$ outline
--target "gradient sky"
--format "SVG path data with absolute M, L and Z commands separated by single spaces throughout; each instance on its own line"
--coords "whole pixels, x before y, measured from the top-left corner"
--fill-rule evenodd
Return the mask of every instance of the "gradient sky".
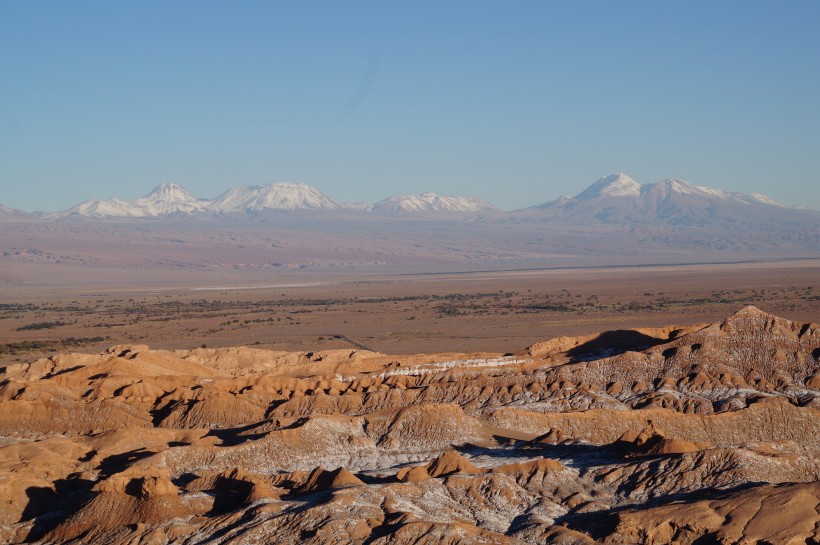
M 351 202 L 426 191 L 479 196 L 510 210 L 578 193 L 601 176 L 622 170 L 643 184 L 673 177 L 732 191 L 763 192 L 786 204 L 820 205 L 820 1 L 694 1 L 330 2 L 90 1 L 54 2 L 0 1 L 0 203 L 26 210 L 58 210 L 88 198 L 135 199 L 167 180 L 177 182 L 201 197 L 212 198 L 231 186 L 288 181 L 309 183 L 336 199 Z

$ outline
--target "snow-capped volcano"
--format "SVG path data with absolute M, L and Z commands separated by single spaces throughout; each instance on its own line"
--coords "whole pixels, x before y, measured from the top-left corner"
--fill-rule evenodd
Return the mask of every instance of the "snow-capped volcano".
M 278 183 L 266 185 L 253 185 L 231 188 L 212 200 L 200 199 L 177 184 L 165 183 L 155 188 L 145 196 L 129 202 L 116 199 L 85 201 L 64 211 L 48 215 L 51 220 L 69 217 L 120 218 L 162 217 L 174 214 L 194 214 L 201 213 L 223 215 L 271 210 L 320 210 L 335 211 L 342 210 L 366 212 L 371 211 L 386 214 L 471 213 L 498 210 L 495 206 L 484 200 L 475 197 L 439 195 L 431 192 L 418 195 L 390 197 L 374 205 L 369 203 L 344 204 L 329 197 L 315 187 L 302 183 Z
M 99 218 L 108 217 L 134 218 L 166 216 L 177 213 L 189 214 L 195 212 L 205 210 L 209 202 L 198 198 L 177 184 L 171 183 L 163 183 L 144 196 L 133 201 L 125 201 L 115 198 L 104 200 L 86 200 L 66 210 L 52 214 L 47 215 L 46 218 L 57 219 L 74 216 Z
M 373 205 L 372 210 L 377 212 L 419 214 L 435 212 L 480 212 L 498 210 L 495 206 L 485 200 L 476 197 L 440 195 L 430 192 L 417 195 L 391 196 Z
M 105 200 L 86 200 L 66 210 L 45 216 L 54 219 L 73 216 L 77 216 L 97 218 L 108 217 L 144 217 L 145 213 L 141 209 L 131 206 L 131 203 L 114 198 Z
M 625 174 L 619 172 L 600 178 L 575 198 L 579 200 L 585 200 L 600 197 L 634 197 L 640 195 L 641 189 L 641 185 L 637 182 Z
M 140 198 L 135 201 L 147 204 L 188 203 L 200 202 L 201 200 L 177 184 L 173 183 L 163 183 L 154 188 L 151 192 Z
M 707 199 L 713 199 L 748 204 L 764 204 L 778 206 L 784 206 L 773 199 L 760 193 L 747 194 L 735 192 L 730 192 L 692 184 L 684 180 L 673 178 L 656 183 L 640 186 L 640 194 L 657 199 L 669 198 L 675 194 Z
M 588 221 L 595 220 L 606 223 L 639 224 L 663 223 L 682 226 L 700 226 L 721 222 L 736 225 L 758 222 L 770 223 L 788 221 L 788 216 L 783 214 L 787 209 L 772 199 L 759 193 L 749 194 L 730 192 L 693 184 L 684 180 L 674 178 L 642 185 L 623 173 L 617 173 L 599 179 L 575 197 L 560 199 L 534 207 L 550 217 Z
M 144 196 L 133 201 L 124 201 L 114 198 L 106 200 L 88 200 L 63 211 L 47 215 L 48 219 L 59 219 L 68 217 L 117 218 L 140 218 L 161 217 L 177 214 L 213 213 L 224 214 L 249 211 L 274 210 L 337 210 L 346 206 L 328 197 L 317 189 L 305 184 L 281 183 L 262 186 L 246 186 L 229 189 L 214 200 L 200 199 L 177 184 L 171 183 L 163 183 Z
M 204 210 L 209 203 L 208 201 L 198 198 L 177 184 L 171 183 L 163 183 L 155 188 L 149 193 L 143 197 L 129 203 L 134 207 L 143 210 L 146 216 L 158 216 L 171 214 L 180 212 L 187 213 Z
M 279 183 L 263 186 L 245 186 L 230 189 L 215 199 L 208 205 L 208 209 L 215 212 L 228 213 L 246 211 L 257 211 L 269 209 L 276 210 L 335 210 L 346 207 L 340 203 L 330 198 L 314 187 L 301 183 Z

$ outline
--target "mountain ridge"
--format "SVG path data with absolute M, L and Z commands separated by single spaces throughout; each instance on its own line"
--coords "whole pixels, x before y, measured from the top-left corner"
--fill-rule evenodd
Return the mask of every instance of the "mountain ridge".
M 328 197 L 318 189 L 303 183 L 279 183 L 262 186 L 242 186 L 225 191 L 208 205 L 207 210 L 212 212 L 221 213 L 256 211 L 267 209 L 302 210 L 316 210 L 320 209 L 335 210 L 346 207 L 343 204 Z
M 558 199 L 518 211 L 519 215 L 528 215 L 545 221 L 588 222 L 634 226 L 666 225 L 674 227 L 719 227 L 733 230 L 746 225 L 763 226 L 768 229 L 800 224 L 810 227 L 820 225 L 812 212 L 784 206 L 773 199 L 760 193 L 748 194 L 721 190 L 694 184 L 678 178 L 671 178 L 656 183 L 640 184 L 623 173 L 616 173 L 599 179 L 585 190 L 574 197 L 563 196 Z
M 9 217 L 15 218 L 20 218 L 30 216 L 30 213 L 17 209 L 13 208 L 0 204 L 0 218 Z
M 466 196 L 440 195 L 430 191 L 416 195 L 391 196 L 373 205 L 371 210 L 379 212 L 408 213 L 452 212 L 478 212 L 499 211 L 498 207 L 487 201 L 476 197 Z
M 392 196 L 375 203 L 364 202 L 349 204 L 331 198 L 315 187 L 302 183 L 281 182 L 267 185 L 249 185 L 230 188 L 211 200 L 199 198 L 175 183 L 162 183 L 144 196 L 132 201 L 125 201 L 115 198 L 104 200 L 87 200 L 67 209 L 41 215 L 46 219 L 62 219 L 74 217 L 101 218 L 141 218 L 170 216 L 176 214 L 210 214 L 216 216 L 267 211 L 353 211 L 376 212 L 383 214 L 418 215 L 446 213 L 467 213 L 501 211 L 498 207 L 483 199 L 471 196 L 441 195 L 431 192 L 414 195 Z
M 302 183 L 279 182 L 266 185 L 247 185 L 230 188 L 213 199 L 201 199 L 174 182 L 160 184 L 144 196 L 131 201 L 112 198 L 105 200 L 90 199 L 58 212 L 29 214 L 4 207 L 0 208 L 0 217 L 7 219 L 32 215 L 47 220 L 58 220 L 74 218 L 103 219 L 129 219 L 197 216 L 216 217 L 267 212 L 349 212 L 367 215 L 417 217 L 451 215 L 475 216 L 487 214 L 513 218 L 527 216 L 548 220 L 558 219 L 633 224 L 665 223 L 678 226 L 701 226 L 715 222 L 747 222 L 759 216 L 766 222 L 782 223 L 793 210 L 800 218 L 814 216 L 814 211 L 803 208 L 789 208 L 761 193 L 730 192 L 694 184 L 678 178 L 670 178 L 655 183 L 641 184 L 624 173 L 619 172 L 600 178 L 575 196 L 561 196 L 553 201 L 506 212 L 487 200 L 472 196 L 439 194 L 432 192 L 410 195 L 391 196 L 375 203 L 361 202 L 350 204 L 330 197 L 315 187 Z

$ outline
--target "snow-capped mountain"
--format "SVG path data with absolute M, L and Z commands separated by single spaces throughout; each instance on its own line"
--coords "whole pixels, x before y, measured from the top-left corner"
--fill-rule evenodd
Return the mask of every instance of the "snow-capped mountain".
M 729 225 L 733 228 L 753 224 L 760 226 L 787 225 L 797 222 L 817 223 L 815 212 L 785 207 L 765 195 L 730 192 L 693 184 L 679 179 L 671 179 L 643 185 L 623 173 L 616 173 L 599 179 L 575 197 L 562 196 L 551 202 L 509 213 L 503 212 L 486 200 L 469 196 L 440 195 L 430 192 L 417 195 L 392 196 L 373 204 L 367 202 L 346 204 L 329 197 L 316 188 L 302 183 L 283 183 L 235 187 L 210 200 L 198 198 L 177 184 L 163 183 L 143 197 L 130 201 L 116 199 L 84 201 L 64 211 L 37 216 L 49 220 L 71 218 L 160 218 L 183 216 L 234 216 L 244 214 L 257 215 L 266 211 L 333 211 L 352 217 L 366 219 L 368 215 L 431 218 L 460 214 L 466 219 L 487 213 L 497 220 L 517 221 L 524 218 L 547 221 L 551 219 L 573 222 L 594 222 L 621 225 L 642 225 L 663 224 L 677 226 Z M 11 219 L 21 212 L 0 207 L 0 217 Z
M 200 199 L 175 183 L 162 183 L 145 196 L 130 203 L 133 207 L 143 210 L 146 216 L 158 216 L 176 213 L 190 213 L 205 210 L 210 201 Z
M 63 211 L 45 215 L 45 219 L 62 219 L 72 217 L 107 218 L 150 218 L 207 213 L 227 214 L 250 211 L 256 212 L 264 210 L 335 210 L 347 207 L 328 197 L 317 189 L 305 184 L 280 183 L 263 186 L 246 186 L 229 189 L 214 200 L 200 199 L 177 184 L 165 183 L 158 186 L 146 195 L 133 201 L 125 201 L 115 198 L 104 200 L 87 200 Z
M 760 193 L 745 194 L 736 192 L 728 192 L 718 189 L 695 185 L 681 179 L 668 179 L 657 183 L 640 186 L 640 193 L 648 198 L 657 199 L 667 199 L 675 195 L 685 195 L 710 200 L 716 200 L 746 204 L 764 204 L 782 207 L 780 203 Z
M 417 195 L 392 196 L 381 201 L 372 206 L 372 211 L 384 213 L 394 213 L 415 214 L 449 212 L 457 213 L 470 212 L 482 212 L 499 210 L 499 209 L 487 201 L 476 197 L 440 195 L 430 192 Z
M 329 197 L 316 188 L 302 183 L 278 183 L 266 185 L 242 186 L 229 189 L 212 200 L 200 199 L 177 184 L 165 183 L 158 186 L 145 196 L 132 201 L 125 201 L 114 198 L 106 200 L 87 200 L 64 211 L 45 215 L 45 219 L 61 219 L 73 217 L 104 218 L 151 218 L 175 215 L 209 214 L 224 215 L 275 210 L 294 211 L 306 210 L 376 212 L 383 214 L 418 215 L 444 213 L 472 213 L 498 210 L 495 206 L 484 200 L 475 197 L 439 195 L 432 193 L 395 197 L 390 197 L 376 204 L 366 203 L 345 204 Z
M 47 214 L 44 218 L 51 219 L 59 219 L 69 217 L 89 217 L 93 218 L 116 217 L 144 217 L 145 213 L 140 209 L 131 205 L 131 203 L 115 198 L 104 200 L 86 200 L 68 209 L 51 214 Z
M 624 224 L 628 225 L 662 223 L 680 226 L 701 226 L 718 223 L 740 225 L 754 222 L 759 224 L 786 223 L 790 221 L 788 209 L 770 198 L 759 193 L 747 194 L 725 191 L 697 185 L 678 179 L 668 179 L 657 183 L 641 184 L 622 173 L 616 173 L 599 179 L 575 197 L 564 197 L 533 208 L 542 210 L 544 217 L 562 218 L 563 220 L 596 221 L 613 224 Z
M 209 201 L 199 199 L 177 184 L 165 183 L 156 187 L 146 195 L 133 201 L 125 201 L 115 198 L 104 200 L 86 200 L 66 210 L 46 215 L 47 219 L 60 219 L 68 217 L 115 218 L 136 218 L 165 216 L 177 213 L 189 214 L 193 212 L 205 210 Z
M 208 210 L 223 213 L 229 213 L 247 211 L 276 210 L 335 210 L 347 207 L 330 198 L 314 187 L 300 183 L 279 183 L 263 186 L 245 186 L 230 189 L 209 203 Z
M 641 189 L 641 185 L 630 177 L 623 173 L 616 173 L 599 179 L 576 197 L 577 200 L 587 200 L 599 197 L 635 197 L 640 195 Z

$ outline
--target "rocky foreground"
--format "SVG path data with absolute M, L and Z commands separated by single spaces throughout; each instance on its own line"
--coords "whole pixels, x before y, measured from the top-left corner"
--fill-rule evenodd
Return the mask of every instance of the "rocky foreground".
M 720 323 L 693 327 L 613 331 L 586 337 L 550 339 L 516 354 L 443 354 L 394 356 L 364 351 L 285 353 L 242 348 L 154 351 L 145 346 L 116 346 L 99 355 L 66 354 L 0 369 L 0 542 L 125 544 L 354 543 L 368 544 L 441 543 L 820 543 L 820 326 L 787 321 L 748 306 Z

